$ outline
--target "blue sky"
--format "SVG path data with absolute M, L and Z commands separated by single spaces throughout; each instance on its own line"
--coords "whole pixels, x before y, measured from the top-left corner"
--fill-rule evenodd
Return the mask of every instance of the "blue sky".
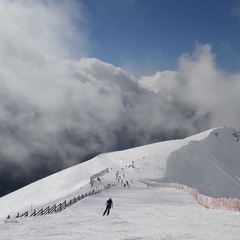
M 129 68 L 145 73 L 153 73 L 157 71 L 170 70 L 174 70 L 177 68 L 178 58 L 184 53 L 192 53 L 197 42 L 203 44 L 210 44 L 215 55 L 218 66 L 223 70 L 229 72 L 235 72 L 239 70 L 240 64 L 240 23 L 239 19 L 240 13 L 239 9 L 240 1 L 232 0 L 129 0 L 82 0 L 84 11 L 87 17 L 88 33 L 91 44 L 91 51 L 90 56 L 120 67 Z

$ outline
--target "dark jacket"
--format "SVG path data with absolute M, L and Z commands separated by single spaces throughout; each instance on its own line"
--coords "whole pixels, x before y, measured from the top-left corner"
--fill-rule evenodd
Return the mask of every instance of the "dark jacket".
M 104 204 L 107 205 L 108 209 L 109 208 L 113 207 L 113 203 L 111 197 L 108 201 L 107 199 L 107 202 Z

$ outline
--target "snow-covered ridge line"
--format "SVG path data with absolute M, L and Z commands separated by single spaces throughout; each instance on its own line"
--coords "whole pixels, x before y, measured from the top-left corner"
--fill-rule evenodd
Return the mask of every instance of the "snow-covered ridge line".
M 204 206 L 205 208 L 214 209 L 218 209 L 234 211 L 240 212 L 240 199 L 236 198 L 214 198 L 201 194 L 199 194 L 198 190 L 182 184 L 176 183 L 161 183 L 152 181 L 148 179 L 139 179 L 139 181 L 148 185 L 148 186 L 155 187 L 170 188 L 182 190 L 188 193 L 194 197 L 200 205 Z

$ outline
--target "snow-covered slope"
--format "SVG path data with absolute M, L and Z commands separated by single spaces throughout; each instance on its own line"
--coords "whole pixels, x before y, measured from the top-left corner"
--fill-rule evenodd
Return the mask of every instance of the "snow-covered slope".
M 240 198 L 240 151 L 239 132 L 233 128 L 227 127 L 213 130 L 206 138 L 200 141 L 191 141 L 180 149 L 172 153 L 167 160 L 166 176 L 170 182 L 176 182 L 195 188 L 197 188 L 200 193 L 205 195 L 217 198 L 222 197 Z
M 135 170 L 137 170 L 132 168 L 115 166 L 105 175 L 101 179 L 103 185 L 108 183 L 113 187 L 98 194 L 90 196 L 71 206 L 60 213 L 38 217 L 12 219 L 4 221 L 0 221 L 0 239 L 7 240 L 16 240 L 20 239 L 29 240 L 70 240 L 74 239 L 95 240 L 117 239 L 118 240 L 184 240 L 190 239 L 201 240 L 205 239 L 230 240 L 235 240 L 239 239 L 240 233 L 239 225 L 240 217 L 239 213 L 231 211 L 217 210 L 206 209 L 198 204 L 194 197 L 184 191 L 165 188 L 156 188 L 148 187 L 137 180 Z M 111 196 L 113 200 L 113 209 L 111 209 L 109 216 L 102 217 L 106 201 Z M 126 187 L 114 177 L 118 171 L 124 182 L 129 180 L 130 188 Z M 96 187 L 97 182 L 94 182 L 94 187 Z
M 84 193 L 89 190 L 90 186 L 89 181 L 90 176 L 108 167 L 112 171 L 116 171 L 116 169 L 126 168 L 134 161 L 135 168 L 129 169 L 129 176 L 136 181 L 140 178 L 148 178 L 159 181 L 164 180 L 168 180 L 185 184 L 197 188 L 202 193 L 213 196 L 239 196 L 236 190 L 239 190 L 238 179 L 240 144 L 233 135 L 237 129 L 225 127 L 225 128 L 212 129 L 202 133 L 180 140 L 167 141 L 135 148 L 123 151 L 102 154 L 88 161 L 62 171 L 40 180 L 10 194 L 0 198 L 0 218 L 5 218 L 9 213 L 13 216 L 19 212 L 30 211 L 34 209 L 38 209 L 51 203 L 59 203 L 61 200 L 75 196 L 80 193 Z

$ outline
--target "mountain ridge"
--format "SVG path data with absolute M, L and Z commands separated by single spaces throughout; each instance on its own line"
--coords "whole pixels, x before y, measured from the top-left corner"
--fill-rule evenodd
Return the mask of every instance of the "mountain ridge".
M 130 172 L 132 179 L 137 180 L 141 177 L 153 179 L 162 179 L 187 185 L 198 189 L 200 193 L 204 194 L 209 190 L 208 195 L 221 194 L 223 198 L 227 196 L 234 197 L 239 197 L 236 193 L 240 185 L 238 184 L 239 180 L 236 175 L 239 166 L 238 155 L 240 152 L 240 146 L 233 134 L 238 131 L 236 128 L 224 127 L 222 128 L 216 128 L 179 140 L 173 140 L 146 145 L 126 150 L 101 154 L 88 161 L 66 169 L 30 184 L 21 189 L 0 198 L 0 218 L 6 215 L 7 211 L 12 214 L 16 214 L 16 212 L 21 211 L 35 207 L 41 207 L 51 202 L 58 202 L 65 197 L 69 198 L 76 195 L 79 191 L 90 188 L 89 180 L 90 176 L 106 168 L 113 169 L 127 168 Z M 217 157 L 213 158 L 214 154 L 218 152 L 224 145 L 228 151 L 232 151 L 230 160 L 226 163 L 221 157 L 218 165 Z M 199 156 L 210 159 L 215 165 L 215 166 L 205 162 L 202 165 L 202 160 Z M 134 163 L 134 168 L 128 169 L 128 166 L 132 164 L 132 160 Z M 204 174 L 205 178 L 195 178 Z M 222 182 L 227 181 L 227 185 L 222 186 Z M 208 151 L 212 146 L 212 152 Z M 210 178 L 210 188 L 208 182 Z M 190 172 L 194 169 L 195 172 Z M 106 182 L 108 181 L 106 176 Z

